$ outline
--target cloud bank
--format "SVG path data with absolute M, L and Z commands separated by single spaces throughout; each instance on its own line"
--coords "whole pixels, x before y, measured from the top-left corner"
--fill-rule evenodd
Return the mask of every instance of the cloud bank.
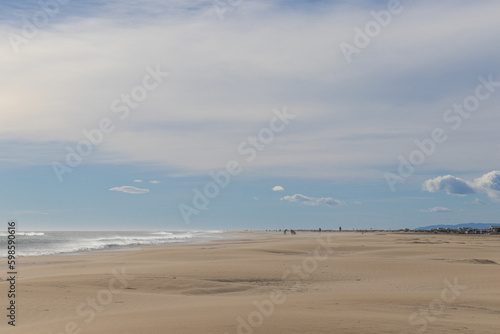
M 371 10 L 387 9 L 385 4 L 369 1 L 353 4 L 343 1 L 244 1 L 225 15 L 224 22 L 219 20 L 212 1 L 140 1 L 125 0 L 106 2 L 70 2 L 16 55 L 6 39 L 0 45 L 3 64 L 0 106 L 0 159 L 21 164 L 47 164 L 65 158 L 65 145 L 74 145 L 84 138 L 82 131 L 94 128 L 103 117 L 109 117 L 118 126 L 84 162 L 107 164 L 125 163 L 158 165 L 177 173 L 204 174 L 210 170 L 224 168 L 228 158 L 240 141 L 269 123 L 272 108 L 286 107 L 297 115 L 297 125 L 279 133 L 268 150 L 260 152 L 252 167 L 266 175 L 326 177 L 359 176 L 380 177 L 380 172 L 392 167 L 400 148 L 428 135 L 437 113 L 462 100 L 475 87 L 477 77 L 500 67 L 500 45 L 498 41 L 500 2 L 492 1 L 450 3 L 444 2 L 414 1 L 348 65 L 339 47 L 341 42 L 353 42 L 355 26 L 364 27 Z M 461 165 L 464 170 L 493 169 L 498 160 L 491 153 L 500 139 L 497 127 L 499 94 L 495 93 L 472 118 L 467 131 L 456 135 L 446 151 L 433 157 L 432 163 L 421 168 L 451 168 Z M 171 75 L 122 121 L 109 109 L 112 102 L 142 82 L 146 67 L 157 65 Z M 1 12 L 0 33 L 5 36 L 10 32 L 22 34 L 22 16 L 33 16 L 37 1 L 27 9 L 17 3 Z M 474 152 L 474 159 L 464 152 Z M 416 25 L 421 33 L 415 34 Z

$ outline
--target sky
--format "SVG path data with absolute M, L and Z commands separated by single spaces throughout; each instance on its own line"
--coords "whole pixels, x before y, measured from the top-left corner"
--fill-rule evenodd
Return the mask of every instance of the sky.
M 356 1 L 167 0 L 77 1 L 60 0 L 1 2 L 0 9 L 0 211 L 5 222 L 16 219 L 20 230 L 194 230 L 317 229 L 398 229 L 440 224 L 482 223 L 499 224 L 500 192 L 500 113 L 500 45 L 498 41 L 500 3 L 496 1 Z

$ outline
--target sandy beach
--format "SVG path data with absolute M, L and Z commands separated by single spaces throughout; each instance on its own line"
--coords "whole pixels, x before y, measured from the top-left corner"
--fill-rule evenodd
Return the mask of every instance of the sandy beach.
M 21 258 L 18 265 L 16 327 L 7 325 L 8 319 L 4 314 L 0 333 L 149 333 L 215 333 L 375 333 L 498 333 L 500 322 L 500 256 L 498 235 L 449 235 L 402 233 L 299 233 L 293 236 L 277 232 L 239 232 L 228 238 L 202 244 L 185 244 L 126 251 Z M 0 285 L 3 298 L 2 309 L 6 315 L 8 283 L 3 275 Z

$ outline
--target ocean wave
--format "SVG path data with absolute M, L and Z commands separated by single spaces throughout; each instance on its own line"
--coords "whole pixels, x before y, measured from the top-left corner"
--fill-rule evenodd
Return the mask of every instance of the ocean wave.
M 151 232 L 113 232 L 107 231 L 101 232 L 97 231 L 81 232 L 55 231 L 53 232 L 18 232 L 17 235 L 24 236 L 19 238 L 18 256 L 38 256 L 62 254 L 88 252 L 104 250 L 110 250 L 131 247 L 162 245 L 173 243 L 196 242 L 212 240 L 219 231 L 175 231 L 169 232 L 165 231 Z M 3 245 L 7 242 L 6 238 L 0 238 L 0 257 L 5 257 L 6 249 Z
M 169 232 L 165 232 L 161 231 L 159 232 L 155 232 L 151 234 L 158 235 L 173 235 L 173 233 Z
M 165 244 L 167 243 L 153 240 L 148 241 L 144 240 L 134 240 L 130 239 L 121 241 L 113 240 L 102 242 L 96 242 L 86 241 L 63 245 L 58 245 L 57 248 L 41 249 L 20 250 L 18 254 L 20 256 L 33 256 L 52 255 L 68 253 L 76 253 L 96 251 L 117 249 L 126 247 L 149 246 Z M 172 240 L 168 243 L 182 242 L 182 240 Z
M 41 232 L 22 232 L 16 231 L 15 235 L 20 236 L 45 236 L 45 233 Z M 9 234 L 5 232 L 0 232 L 0 237 L 8 236 Z
M 198 233 L 215 234 L 225 233 L 227 231 L 223 230 L 194 230 L 191 232 Z
M 189 239 L 194 237 L 191 233 L 187 232 L 188 233 L 183 233 L 175 234 L 171 233 L 170 235 L 164 234 L 166 235 L 148 236 L 114 236 L 99 238 L 95 241 L 109 243 L 118 242 L 125 245 L 128 244 L 142 243 L 146 244 L 162 242 L 167 242 L 172 240 L 181 239 Z
M 16 232 L 17 235 L 26 236 L 43 236 L 46 234 L 42 232 Z

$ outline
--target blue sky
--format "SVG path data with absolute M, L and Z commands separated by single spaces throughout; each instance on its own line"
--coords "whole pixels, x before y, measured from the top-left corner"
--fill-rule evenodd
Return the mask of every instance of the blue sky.
M 395 7 L 384 1 L 248 1 L 69 1 L 41 2 L 0 3 L 0 61 L 1 65 L 0 88 L 0 209 L 5 220 L 16 219 L 23 230 L 246 229 L 319 228 L 379 228 L 390 229 L 471 222 L 499 224 L 497 215 L 500 202 L 500 139 L 498 106 L 500 101 L 500 46 L 497 39 L 499 3 L 494 1 L 403 1 Z M 229 175 L 228 182 L 215 182 L 209 173 Z

